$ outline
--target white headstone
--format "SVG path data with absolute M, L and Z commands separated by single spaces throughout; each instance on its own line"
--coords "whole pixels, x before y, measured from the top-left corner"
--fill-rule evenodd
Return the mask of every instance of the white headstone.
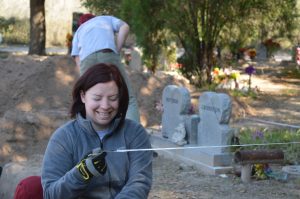
M 175 85 L 169 85 L 164 88 L 163 93 L 162 99 L 163 107 L 164 111 L 162 117 L 162 135 L 167 138 L 172 138 L 172 135 L 177 127 L 185 121 L 185 116 L 186 118 L 191 105 L 191 101 L 189 92 L 187 89 L 183 87 L 179 87 Z
M 232 131 L 228 124 L 230 119 L 232 106 L 230 97 L 226 94 L 222 93 L 208 92 L 204 92 L 199 98 L 199 107 L 200 121 L 198 127 L 198 145 L 207 146 L 215 146 L 226 145 L 230 144 L 231 135 Z M 229 150 L 228 148 L 221 147 L 219 148 L 208 148 L 210 152 L 221 153 Z

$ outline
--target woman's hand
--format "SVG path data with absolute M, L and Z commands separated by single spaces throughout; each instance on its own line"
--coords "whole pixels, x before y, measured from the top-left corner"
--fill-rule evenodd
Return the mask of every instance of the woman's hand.
M 94 176 L 104 175 L 107 169 L 107 165 L 105 160 L 106 152 L 104 152 L 100 150 L 96 150 L 86 155 L 80 162 L 76 167 L 78 169 L 84 180 L 89 180 Z

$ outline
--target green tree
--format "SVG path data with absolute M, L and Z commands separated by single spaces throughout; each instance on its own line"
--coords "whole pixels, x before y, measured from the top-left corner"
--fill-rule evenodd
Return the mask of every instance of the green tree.
M 14 25 L 16 23 L 16 19 L 13 17 L 12 17 L 8 19 L 3 18 L 5 17 L 0 17 L 0 33 L 2 33 L 2 34 L 8 31 L 9 30 L 9 26 L 12 25 Z
M 283 0 L 281 1 L 269 0 L 178 0 L 123 0 L 120 5 L 120 12 L 124 18 L 130 25 L 137 38 L 137 42 L 143 49 L 143 57 L 148 67 L 154 72 L 156 68 L 158 55 L 161 51 L 161 48 L 169 44 L 169 41 L 174 35 L 179 45 L 185 49 L 185 55 L 178 60 L 183 64 L 182 73 L 188 78 L 196 77 L 195 84 L 200 85 L 211 82 L 211 70 L 214 64 L 213 57 L 215 47 L 219 45 L 231 45 L 233 51 L 245 44 L 254 40 L 283 35 L 288 35 L 287 30 L 291 30 L 294 26 L 294 21 L 296 0 Z
M 120 9 L 122 1 L 123 0 L 82 0 L 82 5 L 88 8 L 90 12 L 91 12 L 98 15 L 109 15 L 120 16 Z
M 297 1 L 293 0 L 276 1 L 274 4 L 274 0 L 268 0 L 255 3 L 251 3 L 250 7 L 243 17 L 239 17 L 236 21 L 230 22 L 225 25 L 221 33 L 219 42 L 223 45 L 228 46 L 232 53 L 236 54 L 239 48 L 247 46 L 252 46 L 252 48 L 254 44 L 263 44 L 267 39 L 271 39 L 275 40 L 284 38 L 292 41 L 295 36 L 294 32 L 297 28 L 298 11 L 295 8 Z
M 166 22 L 166 27 L 170 29 L 178 38 L 185 51 L 185 55 L 179 60 L 183 65 L 182 71 L 189 79 L 193 76 L 197 77 L 196 84 L 200 85 L 211 82 L 211 75 L 210 75 L 213 64 L 213 53 L 223 29 L 230 23 L 234 24 L 242 20 L 253 6 L 247 1 L 242 0 L 238 1 L 225 0 L 221 1 L 217 0 L 188 1 L 179 0 L 169 1 L 165 0 L 164 2 L 165 8 L 165 18 L 169 18 Z
M 158 63 L 158 57 L 162 49 L 165 44 L 167 36 L 166 30 L 164 27 L 165 21 L 161 18 L 163 9 L 163 1 L 159 0 L 144 1 L 142 0 L 124 0 L 122 6 L 122 15 L 126 21 L 130 24 L 132 32 L 136 35 L 136 40 L 138 45 L 142 47 L 143 51 L 143 59 L 148 69 L 154 73 L 157 67 Z

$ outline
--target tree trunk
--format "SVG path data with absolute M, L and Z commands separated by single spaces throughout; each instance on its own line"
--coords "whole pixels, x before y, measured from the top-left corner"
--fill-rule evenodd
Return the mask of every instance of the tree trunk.
M 29 54 L 45 55 L 45 48 L 46 36 L 45 15 L 45 9 L 44 4 L 45 6 L 45 0 L 30 0 L 30 37 L 29 50 Z
M 206 61 L 207 69 L 206 74 L 207 72 L 207 83 L 210 84 L 212 83 L 212 77 L 211 73 L 214 62 L 213 64 L 213 57 L 214 51 L 213 53 L 214 48 L 214 44 L 212 42 L 208 42 L 206 51 L 207 55 L 206 53 L 207 58 Z

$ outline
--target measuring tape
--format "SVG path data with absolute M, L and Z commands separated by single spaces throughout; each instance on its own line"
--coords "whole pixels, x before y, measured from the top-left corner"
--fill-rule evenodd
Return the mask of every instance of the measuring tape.
M 242 147 L 259 146 L 278 145 L 298 144 L 300 144 L 300 142 L 284 142 L 286 143 L 280 142 L 282 143 L 269 143 L 253 144 L 249 144 L 231 145 L 223 145 L 205 146 L 193 146 L 181 147 L 177 147 L 155 148 L 134 149 L 125 149 L 107 150 L 103 150 L 106 152 L 130 152 L 147 151 L 155 151 L 174 150 L 180 150 L 193 149 L 197 149 L 216 148 L 221 148 L 238 147 Z

